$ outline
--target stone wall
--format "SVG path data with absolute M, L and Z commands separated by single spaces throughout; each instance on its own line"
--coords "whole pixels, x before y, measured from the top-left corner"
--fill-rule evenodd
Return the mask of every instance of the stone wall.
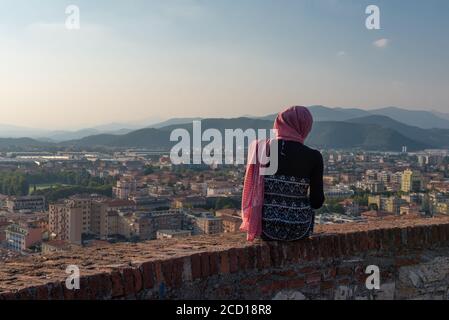
M 355 224 L 318 226 L 316 235 L 307 240 L 289 243 L 255 241 L 251 243 L 246 242 L 245 235 L 239 233 L 178 239 L 159 240 L 134 244 L 120 244 L 101 247 L 96 247 L 44 256 L 26 257 L 19 260 L 0 262 L 0 299 L 222 299 L 447 299 L 449 284 L 449 216 L 427 219 L 392 219 Z M 65 285 L 67 265 L 78 265 L 81 275 L 79 290 L 68 290 Z M 367 277 L 366 268 L 371 265 L 378 266 L 380 271 L 380 290 L 368 290 L 365 284 Z

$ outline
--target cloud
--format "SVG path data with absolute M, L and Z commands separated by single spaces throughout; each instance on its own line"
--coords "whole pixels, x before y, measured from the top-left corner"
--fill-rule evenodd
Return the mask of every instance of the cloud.
M 390 40 L 385 38 L 380 38 L 382 39 L 379 39 L 373 42 L 373 45 L 378 48 L 384 48 L 388 46 L 391 41 Z
M 338 53 L 337 51 L 337 56 L 341 57 L 346 55 L 346 52 L 344 51 L 339 51 Z

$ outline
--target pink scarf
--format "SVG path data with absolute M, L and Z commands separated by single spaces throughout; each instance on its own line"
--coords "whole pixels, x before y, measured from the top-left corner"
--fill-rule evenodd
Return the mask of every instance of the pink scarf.
M 262 234 L 262 213 L 264 198 L 264 175 L 260 175 L 260 163 L 258 155 L 263 155 L 269 148 L 270 140 L 256 140 L 249 146 L 247 166 L 242 197 L 242 218 L 243 222 L 239 230 L 247 232 L 247 240 L 252 241 Z M 274 129 L 276 129 L 276 139 L 303 143 L 312 129 L 313 118 L 310 112 L 307 108 L 300 106 L 294 106 L 278 114 L 274 124 Z

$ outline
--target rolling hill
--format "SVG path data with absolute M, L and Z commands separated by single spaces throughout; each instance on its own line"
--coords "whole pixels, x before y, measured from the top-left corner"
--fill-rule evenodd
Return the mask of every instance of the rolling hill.
M 360 124 L 367 124 L 380 126 L 380 127 L 394 130 L 406 137 L 434 148 L 449 147 L 449 130 L 441 129 L 424 129 L 417 127 L 411 126 L 392 119 L 386 116 L 374 115 L 348 120 L 348 122 Z
M 449 129 L 449 119 L 442 118 L 431 112 L 426 111 L 422 111 L 408 110 L 400 108 L 394 107 L 386 107 L 388 108 L 377 109 L 368 111 L 372 114 L 386 116 L 394 120 L 413 126 L 419 127 L 425 129 L 439 128 L 442 129 Z
M 311 134 L 307 142 L 313 146 L 321 148 L 339 148 L 344 149 L 357 148 L 369 150 L 396 151 L 400 151 L 402 147 L 406 145 L 410 151 L 434 147 L 434 145 L 420 141 L 415 140 L 391 128 L 375 124 L 348 122 L 325 121 L 315 123 Z M 178 128 L 182 128 L 192 132 L 192 123 L 188 124 L 172 125 L 157 129 L 153 128 L 148 128 L 139 130 L 123 135 L 97 135 L 83 138 L 83 139 L 64 142 L 65 147 L 85 148 L 90 147 L 139 147 L 165 149 L 169 149 L 174 143 L 169 140 L 171 131 Z M 202 131 L 211 128 L 218 129 L 224 137 L 224 129 L 240 129 L 245 130 L 250 128 L 257 129 L 270 129 L 273 121 L 267 120 L 244 118 L 237 118 L 235 119 L 206 119 L 202 120 Z
M 387 117 L 407 125 L 425 129 L 431 129 L 435 128 L 440 129 L 449 129 L 449 119 L 447 114 L 434 112 L 410 110 L 394 107 L 380 108 L 382 109 L 365 110 L 354 108 L 331 108 L 317 105 L 315 106 L 310 106 L 309 109 L 314 117 L 315 121 L 347 121 L 356 118 L 360 118 L 374 115 Z M 261 118 L 261 119 L 274 120 L 277 114 L 272 114 Z
M 400 151 L 403 146 L 407 146 L 409 151 L 414 151 L 426 149 L 431 147 L 431 145 L 411 139 L 403 135 L 392 129 L 370 124 L 361 124 L 345 122 L 316 122 L 314 126 L 307 143 L 320 148 L 344 149 L 355 148 L 359 148 L 364 150 L 393 151 Z
M 360 109 L 352 108 L 333 108 L 317 105 L 308 107 L 312 114 L 315 120 L 319 122 L 324 121 L 345 121 L 353 118 L 365 116 L 370 114 L 368 111 Z M 275 121 L 274 120 L 278 114 L 272 114 L 267 116 L 259 118 L 262 119 Z
M 407 124 L 384 115 L 375 115 L 363 110 L 355 109 L 329 108 L 321 106 L 310 107 L 316 121 L 307 143 L 318 148 L 350 149 L 357 148 L 368 150 L 399 151 L 406 145 L 410 151 L 421 150 L 427 148 L 449 148 L 449 129 L 425 129 Z M 0 151 L 11 150 L 34 150 L 75 149 L 118 148 L 147 148 L 161 150 L 169 150 L 174 143 L 170 141 L 170 134 L 174 129 L 183 128 L 192 132 L 192 121 L 201 118 L 175 118 L 151 127 L 132 131 L 124 130 L 111 133 L 104 133 L 96 134 L 61 142 L 51 140 L 24 138 L 0 138 Z M 260 118 L 244 117 L 227 119 L 221 118 L 201 119 L 202 131 L 212 128 L 217 129 L 224 135 L 225 129 L 272 129 L 274 114 Z

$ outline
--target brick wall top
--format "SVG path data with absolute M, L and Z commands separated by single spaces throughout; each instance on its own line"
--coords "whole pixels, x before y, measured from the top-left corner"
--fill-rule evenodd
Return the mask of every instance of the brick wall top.
M 25 257 L 9 261 L 0 262 L 0 299 L 39 298 L 54 298 L 58 299 L 83 298 L 103 299 L 126 296 L 128 292 L 135 292 L 154 287 L 162 282 L 168 287 L 180 287 L 182 283 L 219 274 L 236 273 L 242 270 L 263 269 L 293 263 L 340 257 L 361 255 L 370 252 L 379 252 L 400 253 L 410 249 L 441 247 L 449 245 L 449 217 L 444 216 L 428 219 L 421 218 L 411 219 L 388 219 L 363 223 L 317 226 L 316 233 L 311 239 L 288 243 L 267 243 L 259 240 L 249 244 L 245 239 L 245 235 L 240 233 L 211 236 L 199 236 L 187 238 L 158 240 L 132 244 L 121 244 L 98 246 L 60 253 Z M 67 265 L 78 265 L 81 272 L 81 284 L 84 289 L 68 293 L 64 285 L 67 276 L 65 272 Z

